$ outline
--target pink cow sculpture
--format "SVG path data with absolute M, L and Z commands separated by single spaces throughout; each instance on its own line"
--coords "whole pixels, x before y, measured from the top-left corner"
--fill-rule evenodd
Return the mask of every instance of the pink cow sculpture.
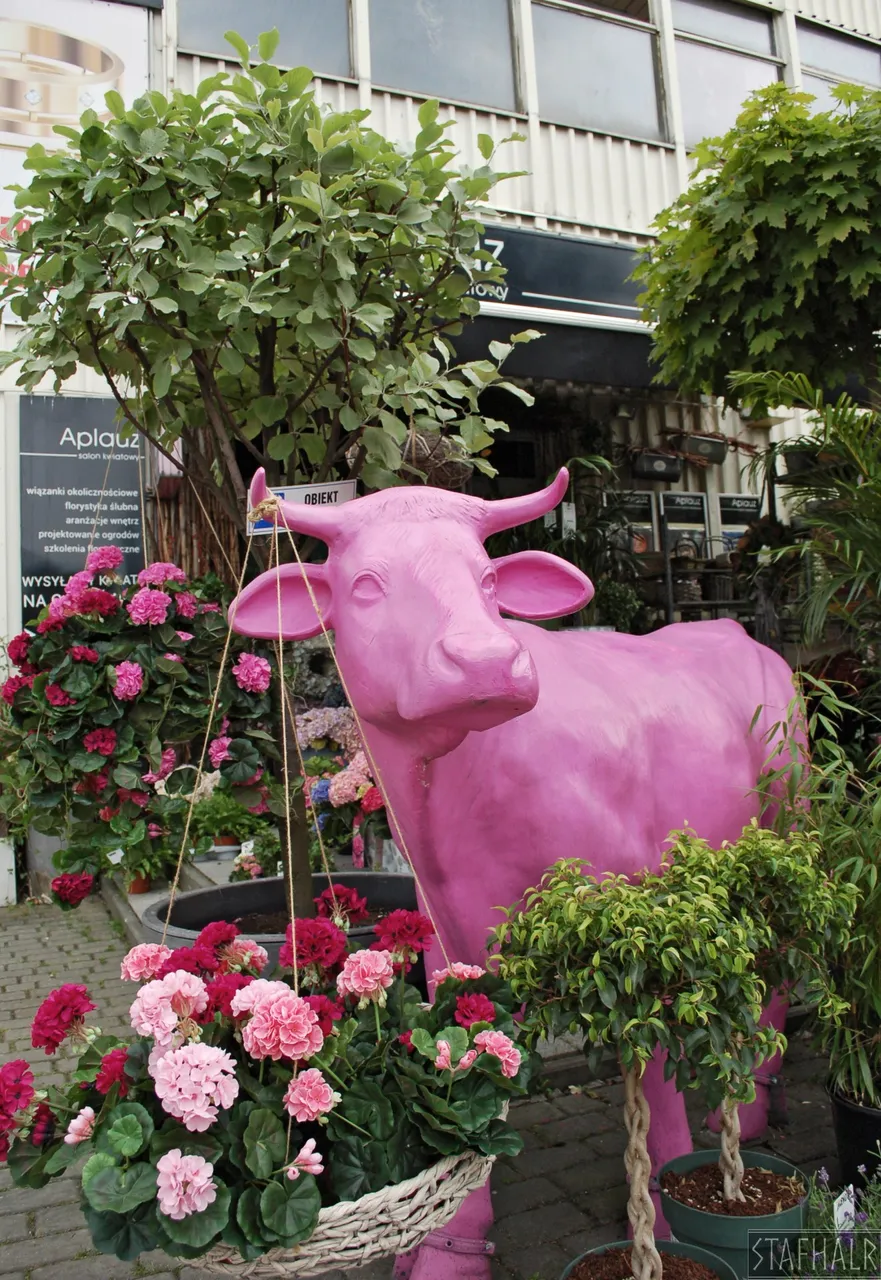
M 483 961 L 488 928 L 500 918 L 495 908 L 516 902 L 552 862 L 564 857 L 583 857 L 595 871 L 631 874 L 658 868 L 669 832 L 688 826 L 712 844 L 735 838 L 757 811 L 756 784 L 768 755 L 767 730 L 784 718 L 794 692 L 788 664 L 730 620 L 671 625 L 645 637 L 603 632 L 550 631 L 517 620 L 571 615 L 590 600 L 594 587 L 577 568 L 549 554 L 530 550 L 491 561 L 482 544 L 490 534 L 536 519 L 555 507 L 568 489 L 565 469 L 547 489 L 521 497 L 490 502 L 428 487 L 392 488 L 338 507 L 282 504 L 276 518 L 292 530 L 324 540 L 330 549 L 326 563 L 304 566 L 325 626 L 333 629 L 339 663 L 431 910 L 452 959 L 474 963 Z M 257 577 L 230 606 L 230 623 L 236 631 L 259 638 L 305 639 L 322 630 L 300 566 L 288 564 Z M 487 1188 L 472 1195 L 447 1229 L 397 1264 L 396 1276 L 424 1280 L 490 1276 L 485 1236 L 493 1214 Z M 653 1167 L 692 1148 L 683 1102 L 657 1061 L 650 1065 L 644 1084 L 654 1119 L 649 1133 Z M 760 1090 L 744 1132 L 760 1131 L 767 1116 L 767 1091 Z M 252 507 L 269 495 L 262 470 L 251 486 Z M 765 1013 L 777 1024 L 786 1014 L 779 1000 Z

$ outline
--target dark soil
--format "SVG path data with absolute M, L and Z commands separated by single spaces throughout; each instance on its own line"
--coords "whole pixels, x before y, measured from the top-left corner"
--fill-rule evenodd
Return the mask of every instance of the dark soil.
M 570 1273 L 569 1280 L 632 1280 L 632 1249 L 612 1249 L 600 1254 L 592 1254 L 581 1261 Z M 662 1258 L 664 1280 L 716 1280 L 715 1273 L 702 1263 L 687 1257 L 663 1253 Z
M 667 1172 L 662 1179 L 663 1191 L 676 1201 L 704 1212 L 728 1216 L 749 1217 L 775 1214 L 798 1205 L 806 1194 L 806 1188 L 799 1178 L 759 1168 L 746 1168 L 741 1188 L 745 1201 L 726 1201 L 723 1197 L 723 1180 L 721 1171 L 715 1162 L 681 1175 Z
M 265 913 L 250 913 L 235 920 L 235 923 L 246 936 L 252 936 L 256 933 L 284 934 L 290 921 L 289 911 L 285 910 Z M 356 937 L 363 931 L 372 929 L 373 924 L 388 914 L 388 908 L 375 911 L 369 911 L 367 920 L 359 923 L 352 931 Z

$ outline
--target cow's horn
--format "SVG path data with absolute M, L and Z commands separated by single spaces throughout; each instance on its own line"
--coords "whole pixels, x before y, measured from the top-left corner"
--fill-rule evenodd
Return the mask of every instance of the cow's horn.
M 338 531 L 339 517 L 336 510 L 330 506 L 291 503 L 275 497 L 267 487 L 264 468 L 260 468 L 253 477 L 249 492 L 249 516 L 274 521 L 293 531 L 317 537 L 329 543 Z
M 482 537 L 535 520 L 554 509 L 566 493 L 569 482 L 569 471 L 563 466 L 553 482 L 545 489 L 525 495 L 483 503 L 481 530 Z

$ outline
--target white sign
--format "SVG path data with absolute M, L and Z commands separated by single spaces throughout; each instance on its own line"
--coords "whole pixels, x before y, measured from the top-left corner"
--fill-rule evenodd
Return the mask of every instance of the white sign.
M 338 505 L 357 498 L 357 480 L 346 480 L 330 483 L 273 488 L 269 491 L 287 502 L 309 505 Z M 275 525 L 269 520 L 261 520 L 254 524 L 248 523 L 248 535 L 270 534 Z
M 119 848 L 108 854 L 108 861 L 115 866 L 122 862 L 124 855 L 124 849 Z
M 564 501 L 561 505 L 562 525 L 562 533 L 564 538 L 569 534 L 574 534 L 576 530 L 576 507 L 574 503 Z
M 838 1233 L 852 1230 L 855 1223 L 855 1195 L 853 1185 L 848 1185 L 835 1200 L 833 1204 L 834 1222 L 835 1228 Z

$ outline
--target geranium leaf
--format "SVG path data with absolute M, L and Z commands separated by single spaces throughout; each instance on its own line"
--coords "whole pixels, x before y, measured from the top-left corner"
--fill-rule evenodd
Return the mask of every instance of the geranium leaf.
M 298 1179 L 292 1181 L 286 1178 L 281 1182 L 272 1182 L 263 1191 L 260 1198 L 260 1208 L 262 1220 L 268 1228 L 276 1234 L 283 1246 L 290 1247 L 309 1237 L 314 1229 L 321 1206 L 321 1199 L 314 1177 L 308 1174 L 302 1174 Z

